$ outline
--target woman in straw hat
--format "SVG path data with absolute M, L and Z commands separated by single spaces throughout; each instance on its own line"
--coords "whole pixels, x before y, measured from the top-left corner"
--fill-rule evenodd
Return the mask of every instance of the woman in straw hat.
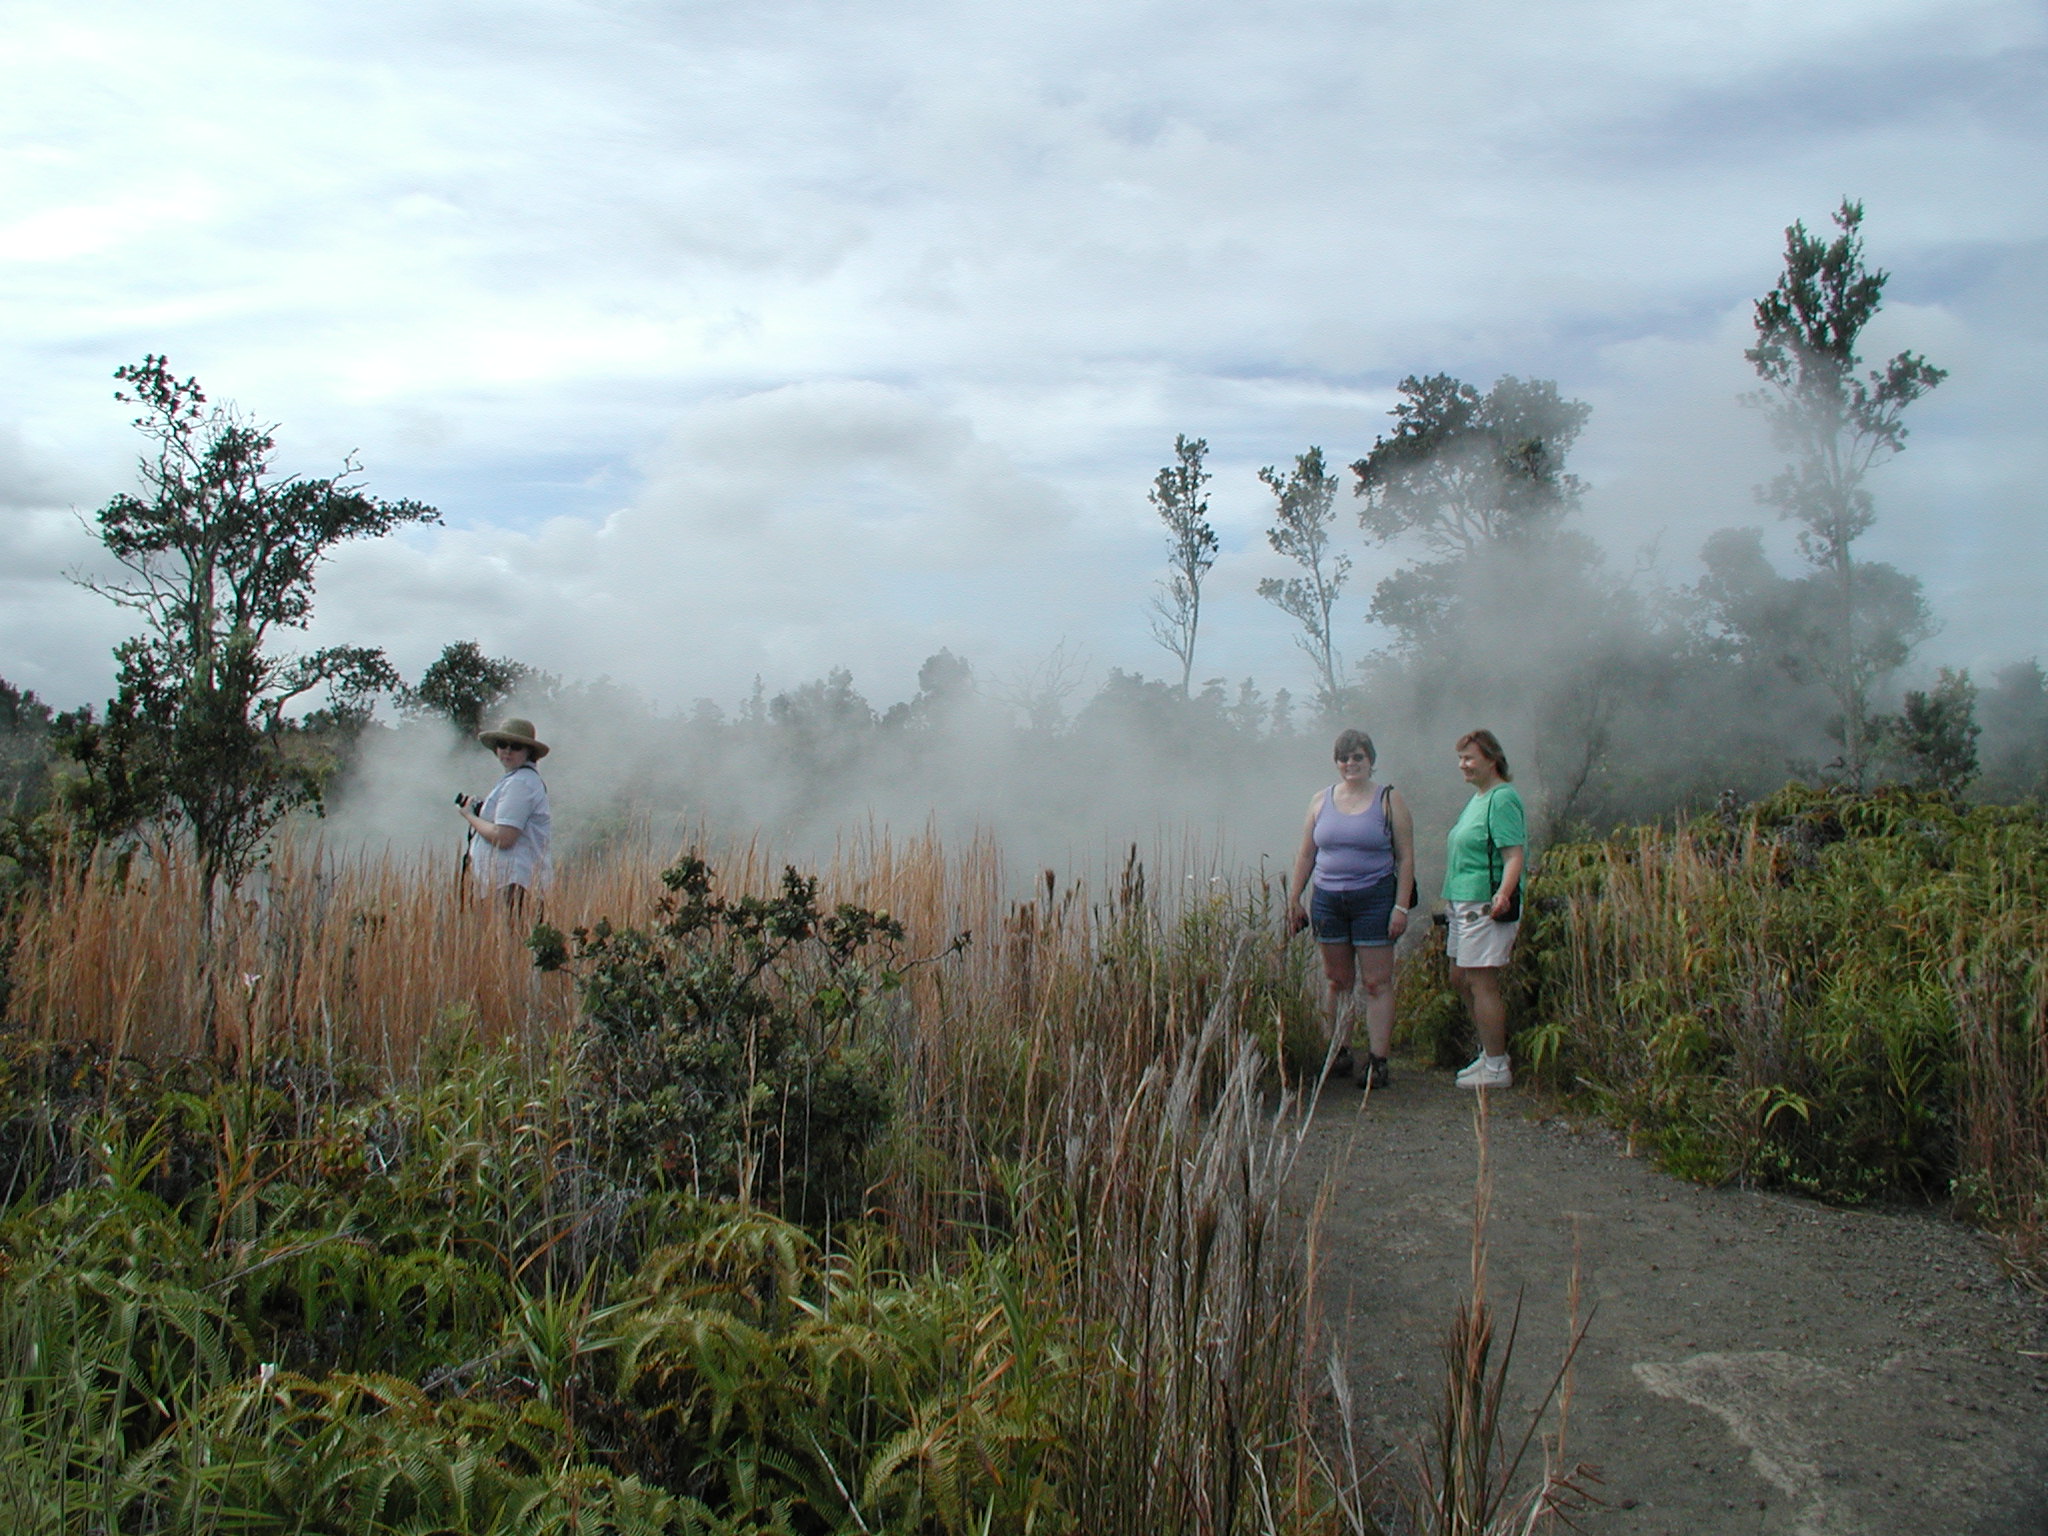
M 528 892 L 544 887 L 549 877 L 551 820 L 547 789 L 534 764 L 548 753 L 549 747 L 535 738 L 532 721 L 510 717 L 496 729 L 480 733 L 478 740 L 495 751 L 504 773 L 480 803 L 468 796 L 458 796 L 457 809 L 470 827 L 470 864 L 477 889 L 490 896 L 501 892 L 516 907 Z

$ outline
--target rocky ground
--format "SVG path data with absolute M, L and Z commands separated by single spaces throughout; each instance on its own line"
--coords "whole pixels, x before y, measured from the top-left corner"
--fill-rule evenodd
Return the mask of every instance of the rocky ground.
M 1753 1190 L 1700 1188 L 1663 1175 L 1603 1131 L 1546 1116 L 1531 1094 L 1493 1093 L 1488 1128 L 1493 1193 L 1486 1254 L 1491 1298 L 1505 1311 L 1522 1299 L 1509 1398 L 1526 1420 L 1552 1379 L 1570 1333 L 1569 1285 L 1576 1265 L 1588 1327 L 1574 1366 L 1569 1454 L 1599 1467 L 1601 1500 L 1578 1519 L 1592 1536 L 1780 1536 L 2037 1536 L 2048 1531 L 2048 1303 L 2003 1277 L 1984 1239 L 1928 1212 L 1844 1210 Z M 1327 1327 L 1349 1374 L 1362 1441 L 1383 1456 L 1411 1457 L 1440 1384 L 1439 1339 L 1470 1279 L 1477 1144 L 1473 1100 L 1444 1073 L 1398 1071 L 1392 1088 L 1365 1097 L 1347 1083 L 1325 1092 L 1301 1155 L 1292 1195 L 1303 1214 L 1324 1198 L 1321 1287 Z

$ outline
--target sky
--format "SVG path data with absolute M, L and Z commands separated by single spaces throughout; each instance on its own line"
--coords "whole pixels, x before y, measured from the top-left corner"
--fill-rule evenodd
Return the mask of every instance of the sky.
M 1583 514 L 1622 577 L 1682 584 L 1714 528 L 1771 522 L 1751 492 L 1773 469 L 1763 422 L 1740 406 L 1751 305 L 1776 279 L 1787 225 L 1861 198 L 1869 259 L 1894 274 L 1865 357 L 1918 349 L 1951 376 L 1909 414 L 1909 450 L 1880 472 L 1869 554 L 1919 574 L 1943 626 L 1921 660 L 1985 668 L 2048 651 L 2042 620 L 2048 433 L 2039 404 L 2048 338 L 2048 12 L 2031 0 L 1556 0 L 1542 7 L 1477 0 L 712 3 L 0 2 L 0 675 L 60 706 L 105 697 L 129 616 L 76 583 L 101 567 L 90 514 L 134 482 L 139 443 L 110 376 L 151 351 L 277 430 L 282 469 L 330 475 L 351 455 L 371 493 L 434 503 L 444 522 L 338 550 L 323 572 L 310 642 L 381 644 L 409 677 L 458 639 L 574 679 L 610 678 L 667 707 L 784 689 L 844 665 L 877 705 L 910 695 L 921 660 L 948 647 L 995 685 L 1062 655 L 1159 676 L 1176 668 L 1145 622 L 1167 551 L 1146 492 L 1180 433 L 1206 438 L 1221 556 L 1208 580 L 1196 673 L 1308 691 L 1312 674 L 1256 582 L 1286 569 L 1263 539 L 1273 504 L 1256 473 L 1317 445 L 1339 466 L 1369 450 L 1406 374 L 1545 376 L 1594 409 L 1571 466 L 1592 485 Z M 1366 545 L 1344 519 L 1357 570 L 1339 629 L 1349 659 L 1385 642 L 1364 621 L 1368 591 L 1404 554 Z

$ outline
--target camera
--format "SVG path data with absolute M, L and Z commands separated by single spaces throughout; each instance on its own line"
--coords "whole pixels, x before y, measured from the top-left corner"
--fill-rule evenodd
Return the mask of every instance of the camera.
M 460 808 L 467 809 L 476 803 L 473 797 L 464 792 L 457 791 L 453 797 L 453 803 Z

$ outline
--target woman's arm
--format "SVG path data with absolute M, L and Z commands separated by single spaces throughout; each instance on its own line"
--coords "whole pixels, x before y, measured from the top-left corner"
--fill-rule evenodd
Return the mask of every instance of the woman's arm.
M 465 805 L 458 808 L 459 813 L 471 827 L 474 834 L 482 838 L 499 851 L 506 851 L 516 844 L 522 834 L 523 828 L 512 825 L 486 822 Z
M 1404 933 L 1409 920 L 1409 911 L 1418 901 L 1418 892 L 1416 879 L 1412 812 L 1398 790 L 1390 788 L 1388 793 L 1389 829 L 1396 853 L 1397 875 L 1395 909 L 1390 920 L 1389 934 L 1397 939 Z
M 1503 919 L 1510 906 L 1523 872 L 1525 860 L 1525 848 L 1522 844 L 1502 849 L 1503 861 L 1503 875 L 1490 907 L 1491 916 Z
M 1288 889 L 1287 930 L 1290 934 L 1300 931 L 1308 922 L 1305 906 L 1307 888 L 1312 875 L 1317 851 L 1314 839 L 1314 827 L 1324 792 L 1319 790 L 1310 803 L 1305 823 L 1302 842 L 1290 877 Z

